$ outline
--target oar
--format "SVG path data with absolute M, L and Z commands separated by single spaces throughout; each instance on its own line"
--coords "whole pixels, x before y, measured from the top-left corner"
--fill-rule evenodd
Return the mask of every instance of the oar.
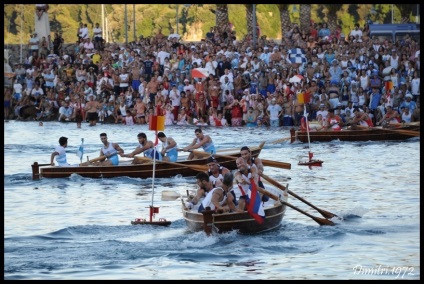
M 88 160 L 88 163 L 92 163 L 100 161 L 104 161 L 106 158 L 106 156 L 99 156 L 101 157 L 94 158 L 90 160 Z
M 285 137 L 287 138 L 283 138 L 270 142 L 272 144 L 277 144 L 287 140 L 291 139 L 291 137 Z
M 382 130 L 384 131 L 395 132 L 406 135 L 418 137 L 420 136 L 420 131 L 408 130 L 403 129 L 399 129 L 381 128 L 371 128 L 373 129 Z
M 327 219 L 321 218 L 311 215 L 308 213 L 293 205 L 285 201 L 281 200 L 279 201 L 286 205 L 309 217 L 313 219 L 315 221 L 321 225 L 336 225 L 332 221 Z
M 172 165 L 181 167 L 185 167 L 193 169 L 193 170 L 203 172 L 208 170 L 208 166 L 204 165 L 190 164 L 185 164 L 174 162 L 166 161 L 162 160 L 160 161 L 156 160 L 156 163 L 160 163 Z M 135 156 L 136 159 L 139 160 L 152 162 L 154 161 L 147 157 L 141 157 Z
M 291 169 L 291 164 L 289 163 L 287 163 L 275 161 L 263 159 L 261 159 L 264 166 L 268 166 L 273 167 L 284 169 Z M 230 159 L 236 159 L 239 157 L 233 156 L 216 154 L 212 154 L 214 155 L 212 156 L 219 157 Z M 203 156 L 210 156 L 210 154 L 205 152 L 200 151 L 196 151 L 195 153 Z
M 280 199 L 275 195 L 260 187 L 257 187 L 258 191 L 263 194 L 277 201 L 279 200 L 280 202 L 305 215 L 311 218 L 319 224 L 322 225 L 335 225 L 333 221 L 310 215 L 310 214 L 291 204 L 286 201 Z
M 300 200 L 306 204 L 310 206 L 316 210 L 327 219 L 335 217 L 339 217 L 337 215 L 327 211 L 321 209 L 315 206 L 299 196 L 293 192 L 289 190 L 288 189 L 288 193 L 296 198 Z M 262 173 L 259 175 L 262 177 L 273 185 L 284 191 L 287 188 L 268 176 Z
M 291 164 L 289 163 L 275 161 L 271 160 L 263 159 L 261 158 L 262 163 L 264 166 L 268 166 L 273 167 L 284 169 L 291 169 Z

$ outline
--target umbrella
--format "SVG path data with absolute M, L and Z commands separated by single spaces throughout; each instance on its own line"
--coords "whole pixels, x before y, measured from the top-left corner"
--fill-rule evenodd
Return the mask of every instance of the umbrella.
M 300 48 L 293 48 L 288 51 L 289 55 L 289 58 L 292 63 L 296 63 L 301 64 L 306 62 L 307 61 L 306 59 L 305 52 Z
M 207 78 L 209 75 L 209 73 L 207 69 L 205 68 L 194 68 L 193 70 L 192 68 L 191 74 L 193 78 Z
M 390 66 L 385 68 L 384 68 L 382 72 L 383 76 L 385 75 L 389 75 L 391 71 L 392 68 L 394 68 Z
M 294 75 L 293 77 L 289 79 L 289 82 L 294 83 L 300 83 L 301 80 L 305 78 L 301 75 Z

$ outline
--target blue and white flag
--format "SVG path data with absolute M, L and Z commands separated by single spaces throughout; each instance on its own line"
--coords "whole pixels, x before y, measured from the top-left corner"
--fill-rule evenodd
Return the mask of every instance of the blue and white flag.
M 80 145 L 76 154 L 80 159 L 81 163 L 82 161 L 82 160 L 84 153 L 84 149 L 83 145 L 84 141 L 84 138 L 81 138 L 81 145 Z
M 299 48 L 293 48 L 288 51 L 289 55 L 289 60 L 290 58 L 291 63 L 296 63 L 300 64 L 305 63 L 307 62 L 306 55 L 303 49 Z

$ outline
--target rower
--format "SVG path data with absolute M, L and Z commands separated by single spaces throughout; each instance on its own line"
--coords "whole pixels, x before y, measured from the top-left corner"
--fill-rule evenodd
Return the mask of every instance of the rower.
M 192 143 L 188 146 L 185 147 L 181 150 L 186 151 L 191 151 L 191 152 L 188 157 L 187 160 L 192 160 L 194 157 L 194 153 L 190 150 L 194 150 L 199 148 L 202 147 L 204 151 L 213 154 L 211 155 L 216 154 L 216 149 L 211 137 L 208 135 L 204 135 L 201 128 L 196 128 L 195 131 L 196 138 L 193 139 Z
M 261 159 L 257 157 L 252 157 L 251 152 L 249 147 L 245 146 L 243 146 L 240 150 L 240 154 L 242 158 L 246 161 L 246 164 L 250 167 L 256 167 L 259 176 L 258 177 L 258 185 L 263 188 L 265 188 L 265 187 L 262 181 L 261 182 L 260 174 L 262 174 L 264 170 L 263 164 Z M 262 201 L 265 202 L 269 200 L 269 197 L 265 195 L 262 196 Z
M 208 172 L 209 178 L 211 182 L 213 187 L 219 186 L 222 184 L 224 177 L 225 174 L 230 173 L 229 169 L 223 166 L 221 166 L 213 156 L 209 156 L 207 160 L 207 164 L 209 168 Z
M 167 137 L 164 132 L 159 132 L 157 135 L 158 139 L 162 142 L 162 148 L 161 152 L 162 158 L 165 161 L 176 162 L 178 158 L 178 149 L 176 141 L 171 137 Z
M 128 154 L 122 154 L 121 157 L 125 157 L 132 158 L 136 155 L 144 152 L 144 156 L 154 160 L 154 158 L 159 161 L 163 160 L 162 159 L 162 156 L 159 150 L 158 152 L 153 142 L 147 139 L 147 137 L 145 133 L 141 132 L 137 136 L 139 143 L 135 150 Z M 138 161 L 139 160 L 135 159 L 134 159 L 132 163 L 137 165 Z
M 118 154 L 122 156 L 124 155 L 124 150 L 120 147 L 118 143 L 116 143 L 108 142 L 106 133 L 101 133 L 100 136 L 101 141 L 103 144 L 102 148 L 100 149 L 100 153 L 99 158 L 106 158 L 106 160 L 99 161 L 97 165 L 105 166 L 119 165 L 119 161 Z
M 223 176 L 223 180 L 221 186 L 215 187 L 208 193 L 201 203 L 198 209 L 198 212 L 201 212 L 205 210 L 205 208 L 210 207 L 210 210 L 214 210 L 219 213 L 228 212 L 235 212 L 237 209 L 234 203 L 234 196 L 231 194 L 227 194 L 232 191 L 234 177 L 232 173 L 228 172 Z
M 205 197 L 208 192 L 212 190 L 212 183 L 210 182 L 208 174 L 205 172 L 199 172 L 196 176 L 196 182 L 199 188 L 197 190 L 196 195 L 192 199 L 185 203 L 185 205 L 188 209 L 192 209 L 193 208 Z

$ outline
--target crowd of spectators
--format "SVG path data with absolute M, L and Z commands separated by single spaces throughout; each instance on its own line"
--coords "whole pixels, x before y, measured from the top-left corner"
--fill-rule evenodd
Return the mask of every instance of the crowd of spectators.
M 401 114 L 406 111 L 411 114 L 410 121 L 418 121 L 420 104 L 420 43 L 408 36 L 396 42 L 387 39 L 371 38 L 367 24 L 362 27 L 358 25 L 346 36 L 338 30 L 330 31 L 325 23 L 311 23 L 311 33 L 304 32 L 295 23 L 279 42 L 268 39 L 266 35 L 259 35 L 255 43 L 250 35 L 237 40 L 236 32 L 229 27 L 223 30 L 213 27 L 200 42 L 182 42 L 180 35 L 171 30 L 169 35 L 164 35 L 160 29 L 154 35 L 147 37 L 140 36 L 137 40 L 127 44 L 107 43 L 101 36 L 101 29 L 97 23 L 91 34 L 82 22 L 72 48 L 65 48 L 61 34 L 56 32 L 53 41 L 49 39 L 35 40 L 36 35 L 31 36 L 30 53 L 25 64 L 14 65 L 15 79 L 12 89 L 5 88 L 5 92 L 12 93 L 8 114 L 20 120 L 20 110 L 23 106 L 34 105 L 37 110 L 36 120 L 87 121 L 87 105 L 91 100 L 90 111 L 96 111 L 98 122 L 121 123 L 131 123 L 126 117 L 131 114 L 133 123 L 142 124 L 148 123 L 149 115 L 165 115 L 167 125 L 180 125 L 189 124 L 219 126 L 299 126 L 306 107 L 311 119 L 317 119 L 317 111 L 332 109 L 344 118 L 353 114 L 352 107 L 359 107 L 361 111 L 369 112 L 375 124 L 390 106 Z M 289 54 L 293 50 L 302 50 L 304 61 L 300 63 L 294 62 Z M 204 78 L 194 78 L 191 71 L 195 68 L 199 68 L 208 75 Z M 299 94 L 305 94 L 312 99 L 306 104 L 299 99 Z M 37 48 L 33 42 L 39 42 Z

